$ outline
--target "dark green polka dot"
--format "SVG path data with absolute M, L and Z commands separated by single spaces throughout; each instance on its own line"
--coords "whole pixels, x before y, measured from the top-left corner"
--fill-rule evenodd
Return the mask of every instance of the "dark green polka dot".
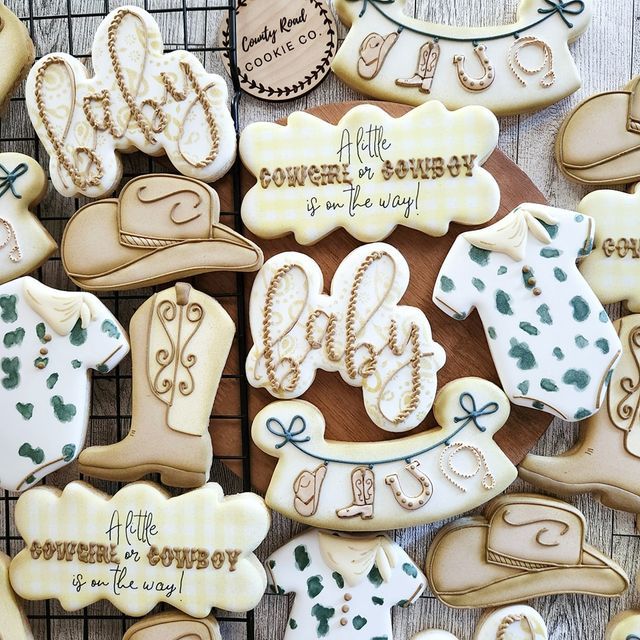
M 543 403 L 539 401 L 533 401 L 532 403 L 532 407 L 538 410 L 544 410 L 545 406 L 544 403 Z
M 605 354 L 609 353 L 610 349 L 608 341 L 604 338 L 599 338 L 601 339 L 596 340 L 595 344 L 597 348 L 601 350 L 603 354 Z
M 353 626 L 356 630 L 361 630 L 367 623 L 367 619 L 359 615 L 358 615 L 353 618 L 352 622 Z
M 70 443 L 63 446 L 61 451 L 63 458 L 65 462 L 70 462 L 75 456 L 76 450 L 76 446 Z
M 551 258 L 556 258 L 560 256 L 562 252 L 559 250 L 554 248 L 544 247 L 540 252 L 540 256 L 546 258 L 550 259 Z
M 31 420 L 33 413 L 34 405 L 30 403 L 25 403 L 25 404 L 18 402 L 16 405 L 16 409 L 25 420 Z
M 36 330 L 36 334 L 39 340 L 42 344 L 46 344 L 46 342 L 45 337 L 47 333 L 45 324 L 41 322 L 37 324 L 35 330 Z
M 471 245 L 469 252 L 469 257 L 480 266 L 486 266 L 489 262 L 491 252 Z
M 6 376 L 2 380 L 2 386 L 6 389 L 10 390 L 18 387 L 20 380 L 20 376 L 19 372 L 20 368 L 20 360 L 17 356 L 13 358 L 2 358 L 0 365 L 2 370 Z
M 589 343 L 587 339 L 582 335 L 577 335 L 574 340 L 577 347 L 581 349 L 587 347 Z
M 477 278 L 472 278 L 472 283 L 475 288 L 480 292 L 484 291 L 485 287 L 485 285 L 483 281 Z
M 549 235 L 551 239 L 555 239 L 557 235 L 558 231 L 559 228 L 557 224 L 549 224 L 545 222 L 542 220 L 538 219 L 538 221 L 545 229 Z
M 492 339 L 496 339 L 497 333 L 496 335 L 496 331 L 494 327 L 488 327 L 487 332 L 490 338 Z
M 36 477 L 33 475 L 31 475 L 26 478 L 26 482 L 27 484 L 31 484 L 35 482 L 36 481 Z
M 605 312 L 607 311 L 602 310 L 599 314 L 599 320 L 604 323 L 608 323 L 609 322 L 609 318 L 607 313 Z
M 0 318 L 6 323 L 12 323 L 17 321 L 18 317 L 16 309 L 17 297 L 14 295 L 5 296 L 0 296 Z
M 74 346 L 79 346 L 83 345 L 86 341 L 87 337 L 87 330 L 82 328 L 81 320 L 79 319 L 74 326 L 69 335 L 70 343 Z
M 326 636 L 329 631 L 329 621 L 335 613 L 335 609 L 333 608 L 325 607 L 319 604 L 315 604 L 311 610 L 311 614 L 318 622 L 316 631 L 319 638 Z
M 536 312 L 540 319 L 541 323 L 548 325 L 552 325 L 553 323 L 552 316 L 551 318 L 549 307 L 547 304 L 542 304 L 537 308 Z
M 440 279 L 440 286 L 443 292 L 450 292 L 455 290 L 455 285 L 452 279 L 444 275 L 442 275 Z
M 65 404 L 61 396 L 53 396 L 50 401 L 56 418 L 61 422 L 66 423 L 71 422 L 77 413 L 76 407 L 72 404 Z
M 379 587 L 382 583 L 383 579 L 376 565 L 374 565 L 371 569 L 367 576 L 369 582 L 375 586 L 375 587 Z
M 5 334 L 3 339 L 3 343 L 6 348 L 10 348 L 14 346 L 18 346 L 22 344 L 25 334 L 25 330 L 22 328 L 18 328 L 14 331 L 12 331 Z
M 404 563 L 402 566 L 402 570 L 409 576 L 415 578 L 417 578 L 418 573 L 416 567 L 412 564 L 408 563 Z
M 583 390 L 589 385 L 590 379 L 589 373 L 583 369 L 578 370 L 576 369 L 569 369 L 564 373 L 562 380 L 565 384 L 574 386 L 578 390 Z
M 527 394 L 529 390 L 530 384 L 528 380 L 525 380 L 518 384 L 517 387 L 521 393 L 523 395 L 527 395 Z
M 106 373 L 110 370 L 109 369 L 108 365 L 101 363 L 96 366 L 96 370 L 100 373 Z
M 467 314 L 465 313 L 456 313 L 453 315 L 453 319 L 460 321 L 465 320 L 467 316 Z
M 589 416 L 593 414 L 588 410 L 584 408 L 581 408 L 575 413 L 574 418 L 577 420 L 581 420 L 589 417 Z
M 521 342 L 514 338 L 510 340 L 511 347 L 508 353 L 509 356 L 517 360 L 517 365 L 520 370 L 529 370 L 535 368 L 537 365 L 535 358 L 527 343 Z
M 289 626 L 292 630 L 297 628 L 298 626 L 298 625 L 295 619 L 291 618 L 290 620 L 289 618 Z
M 74 369 L 80 368 L 82 365 L 81 361 L 76 359 L 75 359 L 71 361 L 71 364 Z
M 294 554 L 295 564 L 298 570 L 303 571 L 310 565 L 310 558 L 305 546 L 303 545 L 297 545 L 294 550 Z
M 59 374 L 55 373 L 53 373 L 48 377 L 46 381 L 46 385 L 48 389 L 53 389 L 53 388 L 56 384 L 59 378 Z
M 101 331 L 111 337 L 118 340 L 121 336 L 120 332 L 114 323 L 108 320 L 104 320 L 101 326 Z
M 590 310 L 589 306 L 585 300 L 580 296 L 576 296 L 570 300 L 570 304 L 573 308 L 573 318 L 577 321 L 581 322 L 587 319 L 590 314 Z
M 37 447 L 35 448 L 28 442 L 21 445 L 18 451 L 19 456 L 31 459 L 33 463 L 38 465 L 42 463 L 45 459 L 45 455 L 42 449 Z
M 374 596 L 371 598 L 374 605 L 376 605 L 380 606 L 384 604 L 384 599 L 380 597 L 376 596 Z
M 513 311 L 510 304 L 511 298 L 506 292 L 502 290 L 498 290 L 496 293 L 496 307 L 501 314 L 506 315 L 513 315 Z
M 47 357 L 42 357 L 38 356 L 34 361 L 34 366 L 39 369 L 41 370 L 47 367 L 49 360 Z
M 340 589 L 344 588 L 344 581 L 343 577 L 339 572 L 335 571 L 332 573 L 332 577 Z
M 548 378 L 541 378 L 540 385 L 542 389 L 548 392 L 554 392 L 558 391 L 558 387 L 554 381 Z
M 500 266 L 498 270 L 497 271 L 497 275 L 502 275 L 506 274 L 508 270 L 506 266 Z
M 535 326 L 528 322 L 521 322 L 519 325 L 520 329 L 521 329 L 526 333 L 530 335 L 535 336 L 539 335 L 539 331 Z
M 581 222 L 584 220 L 584 216 L 581 214 L 577 214 L 575 217 L 575 221 L 577 222 Z
M 271 558 L 268 562 L 268 565 L 270 569 L 271 569 L 275 568 L 276 564 L 276 561 L 272 559 Z
M 552 352 L 554 356 L 555 357 L 560 361 L 564 359 L 564 355 L 562 351 L 559 347 L 555 347 Z
M 564 282 L 566 281 L 568 276 L 567 275 L 563 270 L 557 267 L 555 268 L 554 269 L 554 275 L 556 279 L 560 282 Z
M 307 579 L 307 591 L 309 598 L 313 599 L 323 591 L 324 587 L 322 583 L 322 578 L 319 574 L 311 577 Z

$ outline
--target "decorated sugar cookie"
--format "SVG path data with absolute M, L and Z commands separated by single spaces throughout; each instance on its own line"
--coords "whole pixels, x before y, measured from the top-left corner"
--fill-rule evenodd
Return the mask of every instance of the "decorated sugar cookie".
M 57 249 L 57 244 L 32 211 L 46 193 L 47 184 L 44 172 L 38 163 L 30 157 L 19 153 L 0 153 L 0 284 L 32 272 L 44 262 Z
M 426 585 L 426 579 L 420 570 L 401 547 L 384 534 L 357 537 L 333 532 L 310 529 L 273 553 L 266 562 L 270 587 L 276 593 L 294 593 L 295 597 L 284 634 L 276 636 L 288 640 L 322 638 L 329 640 L 367 640 L 374 637 L 392 640 L 391 609 L 395 606 L 408 607 L 419 597 Z
M 91 447 L 82 452 L 78 463 L 82 474 L 110 480 L 134 481 L 150 473 L 160 473 L 163 484 L 181 487 L 199 487 L 207 482 L 212 462 L 212 445 L 208 429 L 212 406 L 235 333 L 235 325 L 227 313 L 217 301 L 184 283 L 178 283 L 173 287 L 155 294 L 141 305 L 132 318 L 130 328 L 132 347 L 132 409 L 131 428 L 126 438 L 117 444 Z
M 4 110 L 11 95 L 13 93 L 35 59 L 35 48 L 32 42 L 27 29 L 20 19 L 5 6 L 4 2 L 0 0 L 0 60 L 2 60 L 2 73 L 0 73 L 0 113 Z
M 451 109 L 474 103 L 486 106 L 499 116 L 536 110 L 558 101 L 576 91 L 582 83 L 567 44 L 581 36 L 589 25 L 593 4 L 591 0 L 573 0 L 557 2 L 550 0 L 520 0 L 516 23 L 489 27 L 455 27 L 431 23 L 407 16 L 404 0 L 334 0 L 339 19 L 350 29 L 332 64 L 332 69 L 346 83 L 365 94 L 376 98 L 415 105 L 431 99 L 440 100 Z
M 584 541 L 586 523 L 583 514 L 576 508 L 559 500 L 531 494 L 510 494 L 495 499 L 486 508 L 483 516 L 465 517 L 443 527 L 434 540 L 427 553 L 426 572 L 431 589 L 438 599 L 450 607 L 469 608 L 500 606 L 546 595 L 573 593 L 611 597 L 621 595 L 629 585 L 628 577 L 619 565 Z
M 326 440 L 324 436 L 325 420 L 316 406 L 304 401 L 280 401 L 268 405 L 258 413 L 253 422 L 252 437 L 259 448 L 279 459 L 265 498 L 269 506 L 292 519 L 318 527 L 354 531 L 374 531 L 418 525 L 454 516 L 483 504 L 507 488 L 516 479 L 516 470 L 492 438 L 507 421 L 511 407 L 504 393 L 494 384 L 478 378 L 462 378 L 444 385 L 433 406 L 437 427 L 416 435 L 383 442 L 340 442 Z
M 635 640 L 635 638 L 640 637 L 640 611 L 634 610 L 628 610 L 620 613 L 611 619 L 607 627 L 605 635 L 605 640 Z
M 253 123 L 242 132 L 239 149 L 243 162 L 258 180 L 243 200 L 241 213 L 245 225 L 258 236 L 271 239 L 292 231 L 300 244 L 313 244 L 339 227 L 344 227 L 351 235 L 364 242 L 383 240 L 400 224 L 434 236 L 446 235 L 451 222 L 470 225 L 486 222 L 497 213 L 500 200 L 499 187 L 492 175 L 481 166 L 498 144 L 498 122 L 488 109 L 474 106 L 450 112 L 441 103 L 435 102 L 415 108 L 396 119 L 379 107 L 364 102 L 352 108 L 334 125 L 307 113 L 293 112 L 284 126 L 274 123 Z
M 28 621 L 20 603 L 16 597 L 9 580 L 9 574 L 10 558 L 0 551 L 0 637 L 3 640 L 33 640 L 33 636 Z
M 552 457 L 529 454 L 520 465 L 519 472 L 522 478 L 546 491 L 558 494 L 592 493 L 608 507 L 640 513 L 640 488 L 636 480 L 640 467 L 640 428 L 637 417 L 640 404 L 640 315 L 630 315 L 613 322 L 623 345 L 622 357 L 615 369 L 607 391 L 606 400 L 602 409 L 586 421 L 581 430 L 578 442 L 566 452 Z
M 128 616 L 143 616 L 159 603 L 169 604 L 194 617 L 206 617 L 213 607 L 239 612 L 255 608 L 267 586 L 265 572 L 253 551 L 267 535 L 271 519 L 262 499 L 251 492 L 225 497 L 220 486 L 213 483 L 173 498 L 152 483 L 142 482 L 127 485 L 112 497 L 76 480 L 62 490 L 49 487 L 41 487 L 28 492 L 19 499 L 15 513 L 16 526 L 26 546 L 11 563 L 11 583 L 18 594 L 29 600 L 58 599 L 65 610 L 74 611 L 105 598 Z
M 128 354 L 129 346 L 126 334 L 114 316 L 95 296 L 86 293 L 60 291 L 48 287 L 30 277 L 25 277 L 0 286 L 0 404 L 3 408 L 3 418 L 0 424 L 0 487 L 12 491 L 23 491 L 54 471 L 68 464 L 76 458 L 84 444 L 89 417 L 91 369 L 104 373 L 116 366 Z
M 26 88 L 27 107 L 31 121 L 50 158 L 49 168 L 53 185 L 63 195 L 70 197 L 80 194 L 91 197 L 105 196 L 117 187 L 122 175 L 120 153 L 138 150 L 153 156 L 166 154 L 176 169 L 185 175 L 210 182 L 220 178 L 231 166 L 235 157 L 235 130 L 228 106 L 227 84 L 218 74 L 208 73 L 193 54 L 180 49 L 164 54 L 164 45 L 158 25 L 149 13 L 137 7 L 123 6 L 112 11 L 98 27 L 92 49 L 93 77 L 81 61 L 65 53 L 49 53 L 39 60 L 29 73 Z
M 134 178 L 122 190 L 118 198 L 106 199 L 87 204 L 76 212 L 67 224 L 62 241 L 62 263 L 69 277 L 81 288 L 92 290 L 125 290 L 164 283 L 175 279 L 213 271 L 256 271 L 263 263 L 263 254 L 259 247 L 229 227 L 219 222 L 220 204 L 217 192 L 206 184 L 188 177 L 164 174 L 150 174 Z
M 187 640 L 222 640 L 218 623 L 212 615 L 198 620 L 182 613 L 169 611 L 147 617 L 130 627 L 124 635 L 123 640 Z
M 391 245 L 379 243 L 362 246 L 351 252 L 341 263 L 333 276 L 330 295 L 323 293 L 324 279 L 318 264 L 308 256 L 295 252 L 280 253 L 267 261 L 256 277 L 250 297 L 250 326 L 254 344 L 246 360 L 246 375 L 251 386 L 267 389 L 273 396 L 283 399 L 298 398 L 312 385 L 317 370 L 337 371 L 350 386 L 361 387 L 367 413 L 376 425 L 388 431 L 400 432 L 412 429 L 422 422 L 431 408 L 435 394 L 437 372 L 445 362 L 444 349 L 432 339 L 429 322 L 421 310 L 399 304 L 408 286 L 410 269 L 403 256 Z
M 603 307 L 576 267 L 576 262 L 589 254 L 593 245 L 594 219 L 579 213 L 528 203 L 520 206 L 494 225 L 458 236 L 441 268 L 433 294 L 433 302 L 452 318 L 464 320 L 475 307 L 484 325 L 490 350 L 504 389 L 514 403 L 548 412 L 568 421 L 581 420 L 596 412 L 601 406 L 612 371 L 621 353 L 620 340 Z

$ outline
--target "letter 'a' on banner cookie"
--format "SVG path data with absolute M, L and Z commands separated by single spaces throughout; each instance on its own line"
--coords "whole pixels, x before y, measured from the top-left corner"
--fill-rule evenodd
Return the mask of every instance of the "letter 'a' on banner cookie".
M 513 403 L 550 413 L 570 422 L 584 419 L 597 412 L 603 403 L 609 381 L 622 349 L 617 333 L 602 305 L 575 265 L 593 250 L 594 220 L 580 213 L 525 202 L 492 226 L 459 235 L 442 265 L 433 293 L 433 302 L 448 315 L 457 320 L 465 320 L 475 307 L 483 323 L 490 351 L 503 387 Z
M 193 54 L 181 49 L 164 54 L 164 45 L 158 25 L 149 13 L 137 7 L 125 6 L 112 11 L 99 25 L 93 43 L 91 60 L 94 72 L 92 77 L 81 61 L 65 53 L 50 53 L 39 60 L 29 73 L 25 94 L 30 119 L 50 158 L 49 170 L 54 187 L 63 195 L 69 197 L 81 194 L 93 198 L 107 195 L 117 187 L 122 175 L 120 152 L 141 151 L 152 156 L 165 154 L 179 173 L 211 183 L 224 175 L 234 162 L 236 151 L 236 133 L 228 106 L 227 83 L 218 75 L 207 71 Z
M 620 613 L 611 619 L 606 629 L 605 636 L 605 640 L 634 640 L 640 637 L 640 610 L 628 610 Z
M 426 22 L 406 15 L 405 0 L 334 0 L 338 16 L 349 31 L 332 64 L 332 68 L 338 77 L 357 90 L 375 98 L 415 105 L 434 99 L 442 101 L 449 109 L 475 104 L 487 107 L 499 116 L 534 111 L 554 103 L 576 91 L 581 86 L 581 79 L 567 45 L 584 33 L 590 22 L 594 0 L 521 0 L 515 24 L 487 27 L 454 27 Z
M 315 243 L 341 226 L 361 242 L 384 240 L 400 224 L 434 236 L 446 235 L 451 221 L 472 226 L 488 221 L 496 214 L 500 201 L 499 187 L 493 176 L 481 166 L 497 146 L 499 129 L 496 117 L 485 108 L 474 106 L 450 112 L 439 102 L 413 108 L 404 115 L 395 118 L 378 106 L 362 103 L 352 108 L 334 125 L 308 113 L 294 112 L 288 118 L 286 126 L 275 123 L 252 123 L 244 130 L 240 139 L 240 153 L 244 164 L 258 180 L 243 199 L 241 213 L 245 225 L 260 238 L 276 238 L 293 231 L 297 242 L 307 245 Z
M 462 378 L 444 385 L 434 403 L 435 428 L 419 434 L 385 442 L 342 442 L 325 440 L 325 418 L 314 405 L 300 400 L 274 402 L 262 409 L 253 420 L 252 437 L 258 448 L 279 459 L 265 498 L 268 506 L 299 522 L 318 527 L 349 531 L 374 531 L 414 526 L 455 516 L 481 505 L 505 490 L 516 479 L 516 469 L 492 438 L 507 421 L 510 410 L 508 399 L 496 385 L 480 378 Z
M 560 500 L 532 494 L 509 494 L 493 500 L 486 508 L 483 515 L 462 518 L 447 525 L 440 530 L 427 552 L 426 572 L 431 589 L 435 596 L 448 606 L 456 608 L 476 608 L 498 606 L 520 602 L 542 596 L 573 593 L 607 597 L 620 596 L 629 586 L 628 576 L 617 563 L 585 542 L 586 523 L 584 516 L 577 508 Z
M 10 558 L 0 551 L 0 638 L 10 640 L 34 640 L 28 620 L 10 584 L 9 575 Z
M 444 349 L 433 340 L 428 320 L 420 309 L 399 304 L 407 289 L 410 277 L 408 264 L 400 252 L 391 245 L 377 243 L 362 246 L 351 252 L 341 263 L 333 276 L 330 294 L 324 294 L 324 278 L 319 266 L 312 258 L 298 252 L 284 252 L 269 259 L 257 275 L 251 292 L 249 316 L 253 345 L 246 362 L 247 380 L 255 388 L 266 388 L 275 398 L 286 399 L 298 398 L 313 384 L 317 369 L 338 373 L 347 384 L 361 388 L 367 414 L 379 428 L 396 433 L 414 429 L 425 419 L 433 403 L 437 382 L 436 374 L 446 360 Z
M 11 582 L 16 593 L 28 600 L 57 599 L 66 611 L 75 611 L 101 600 L 107 600 L 127 616 L 144 616 L 159 603 L 168 604 L 196 618 L 205 618 L 214 607 L 236 612 L 243 612 L 254 608 L 262 597 L 267 584 L 265 571 L 253 551 L 266 537 L 270 524 L 270 514 L 262 498 L 250 492 L 225 497 L 220 485 L 213 483 L 176 497 L 171 497 L 154 483 L 142 482 L 127 485 L 112 497 L 76 480 L 62 490 L 41 486 L 24 494 L 17 502 L 15 513 L 16 527 L 27 545 L 13 560 L 10 569 Z

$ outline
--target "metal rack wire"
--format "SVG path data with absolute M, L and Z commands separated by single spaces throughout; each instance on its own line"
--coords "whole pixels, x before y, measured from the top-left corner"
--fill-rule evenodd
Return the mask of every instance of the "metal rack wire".
M 236 50 L 235 9 L 237 0 L 210 0 L 137 0 L 126 2 L 103 0 L 5 0 L 8 7 L 21 18 L 29 30 L 40 56 L 48 52 L 38 37 L 49 23 L 64 21 L 66 46 L 58 43 L 59 49 L 86 61 L 90 51 L 74 51 L 75 33 L 80 21 L 89 21 L 93 29 L 108 12 L 120 4 L 139 4 L 160 21 L 170 21 L 172 28 L 181 25 L 182 39 L 165 38 L 165 49 L 185 48 L 204 60 L 211 54 L 227 53 L 231 62 L 231 111 L 238 130 L 238 111 L 241 95 L 239 82 L 235 68 Z M 119 640 L 133 621 L 120 614 L 108 604 L 100 603 L 74 613 L 65 612 L 56 602 L 27 603 L 27 612 L 37 640 Z M 104 443 L 119 441 L 126 433 L 130 419 L 129 406 L 131 383 L 130 364 L 126 361 L 112 373 L 94 377 L 88 442 L 102 439 Z M 46 168 L 47 157 L 29 124 L 24 96 L 19 94 L 11 98 L 8 110 L 0 119 L 0 151 L 19 151 L 32 156 Z M 225 456 L 225 460 L 236 460 L 242 467 L 241 481 L 233 490 L 250 490 L 250 433 L 247 384 L 240 372 L 225 372 L 222 379 L 239 394 L 233 403 L 239 410 L 230 414 L 211 413 L 213 424 L 218 420 L 232 421 L 241 434 L 242 449 L 237 456 Z M 230 275 L 217 289 L 207 278 L 207 285 L 198 287 L 219 300 L 237 319 L 237 362 L 243 362 L 246 356 L 245 327 L 245 307 L 243 275 Z M 74 200 L 61 198 L 50 188 L 47 196 L 38 208 L 38 216 L 56 240 L 60 241 L 66 220 L 83 204 L 78 198 Z M 17 495 L 4 492 L 0 496 L 0 549 L 13 556 L 22 547 L 22 541 L 15 528 L 13 516 Z M 112 293 L 99 296 L 126 327 L 132 313 L 154 290 L 146 289 L 127 293 Z M 226 637 L 254 639 L 254 613 L 238 616 L 216 615 Z M 168 170 L 154 159 L 135 154 L 124 158 L 125 170 L 122 185 L 135 175 Z M 73 288 L 64 273 L 57 254 L 37 272 L 38 279 L 47 284 L 61 288 Z M 232 191 L 232 209 L 221 212 L 221 217 L 240 231 L 240 166 L 237 162 L 231 173 Z M 225 49 L 215 45 L 216 33 L 207 27 L 228 19 L 230 45 Z M 62 485 L 78 476 L 73 470 L 57 473 L 44 484 Z M 198 42 L 190 41 L 190 26 L 197 15 L 198 25 L 206 25 Z M 117 484 L 91 481 L 96 487 L 112 493 L 118 489 Z

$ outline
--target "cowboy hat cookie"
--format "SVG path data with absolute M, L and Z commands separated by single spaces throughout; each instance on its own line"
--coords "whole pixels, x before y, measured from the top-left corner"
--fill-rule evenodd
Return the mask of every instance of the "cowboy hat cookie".
M 635 184 L 629 194 L 612 190 L 595 191 L 587 195 L 579 204 L 578 211 L 593 218 L 596 222 L 593 252 L 580 264 L 580 271 L 603 304 L 608 304 L 625 301 L 629 310 L 635 312 L 640 311 L 640 295 L 637 284 L 640 274 L 640 231 L 640 184 Z
M 593 5 L 592 0 L 520 0 L 516 23 L 489 27 L 456 27 L 431 23 L 410 17 L 405 12 L 405 0 L 334 0 L 338 16 L 349 31 L 332 64 L 332 70 L 346 83 L 366 95 L 382 99 L 414 105 L 433 99 L 441 100 L 449 109 L 477 103 L 489 108 L 498 116 L 537 110 L 558 101 L 576 91 L 582 83 L 567 44 L 577 39 L 589 26 Z
M 27 545 L 12 561 L 10 572 L 11 583 L 18 594 L 29 600 L 58 599 L 65 610 L 74 611 L 105 598 L 127 616 L 143 616 L 159 603 L 169 604 L 193 617 L 205 618 L 213 606 L 239 613 L 254 608 L 261 598 L 266 587 L 265 571 L 252 551 L 264 540 L 270 525 L 270 515 L 261 498 L 251 492 L 225 497 L 220 485 L 213 483 L 176 497 L 171 497 L 154 483 L 142 482 L 127 485 L 112 497 L 76 480 L 62 491 L 48 487 L 40 487 L 26 493 L 18 500 L 15 512 L 16 527 Z
M 633 640 L 640 637 L 640 611 L 628 610 L 617 614 L 608 624 L 605 634 L 605 640 Z
M 91 394 L 89 370 L 108 372 L 126 356 L 129 346 L 126 334 L 114 316 L 95 296 L 86 293 L 60 291 L 48 287 L 28 276 L 0 286 L 0 405 L 4 408 L 3 419 L 0 425 L 0 487 L 12 491 L 23 491 L 46 476 L 74 460 L 84 445 L 89 416 Z
M 165 174 L 153 174 L 134 178 L 123 189 L 119 197 L 90 203 L 77 211 L 68 222 L 62 240 L 62 262 L 68 275 L 79 287 L 90 290 L 125 290 L 164 283 L 175 279 L 212 271 L 255 271 L 262 265 L 263 255 L 259 247 L 219 221 L 220 205 L 217 193 L 210 186 L 191 178 Z
M 219 179 L 233 165 L 236 149 L 236 133 L 229 110 L 227 85 L 219 75 L 207 72 L 195 56 L 181 49 L 164 54 L 164 45 L 158 25 L 149 13 L 137 7 L 123 6 L 112 11 L 98 27 L 92 49 L 93 77 L 79 60 L 65 53 L 48 53 L 34 65 L 27 78 L 26 97 L 30 119 L 50 158 L 49 170 L 54 187 L 63 195 L 70 197 L 80 194 L 93 198 L 107 195 L 117 187 L 122 175 L 122 165 L 119 154 L 138 150 L 153 156 L 165 154 L 180 173 L 209 182 Z
M 498 140 L 498 120 L 486 109 L 474 106 L 450 112 L 440 103 L 435 102 L 415 108 L 397 119 L 375 105 L 363 103 L 351 108 L 335 126 L 303 111 L 290 114 L 285 126 L 275 123 L 252 123 L 242 132 L 239 148 L 243 163 L 258 180 L 243 199 L 241 213 L 245 225 L 259 237 L 274 238 L 292 231 L 300 244 L 313 244 L 339 227 L 344 227 L 351 235 L 364 242 L 383 240 L 400 224 L 436 236 L 446 235 L 451 221 L 469 225 L 484 223 L 497 213 L 500 200 L 499 187 L 492 175 L 480 166 L 494 151 Z M 305 145 L 297 143 L 304 137 Z
M 383 442 L 341 442 L 324 440 L 325 421 L 319 409 L 305 401 L 276 401 L 260 411 L 253 421 L 252 436 L 255 443 L 269 454 L 279 459 L 266 495 L 267 505 L 296 521 L 319 527 L 355 531 L 374 531 L 418 525 L 454 516 L 483 504 L 507 488 L 516 478 L 516 469 L 492 438 L 507 421 L 510 410 L 509 401 L 500 389 L 490 382 L 477 378 L 462 378 L 449 383 L 439 392 L 434 405 L 434 414 L 438 427 L 420 434 Z
M 110 480 L 134 481 L 149 473 L 160 473 L 163 484 L 181 487 L 199 487 L 207 481 L 212 461 L 212 445 L 208 430 L 210 413 L 235 332 L 235 325 L 227 313 L 217 301 L 182 282 L 173 287 L 153 295 L 133 315 L 130 326 L 130 337 L 132 345 L 132 414 L 130 431 L 123 441 L 112 445 L 91 447 L 82 452 L 79 461 L 80 472 L 86 475 Z
M 640 91 L 638 86 L 640 75 L 631 80 L 629 84 L 621 90 L 606 92 L 592 96 L 581 103 L 568 115 L 559 132 L 556 143 L 556 156 L 559 167 L 569 178 L 581 183 L 593 185 L 611 185 L 632 183 L 640 180 Z
M 419 597 L 426 585 L 426 579 L 420 570 L 401 547 L 384 534 L 357 537 L 333 532 L 311 529 L 293 539 L 270 556 L 266 562 L 269 585 L 274 593 L 294 593 L 295 597 L 282 640 L 321 638 L 333 640 L 352 640 L 376 637 L 392 640 L 391 609 L 395 606 L 408 607 Z
M 422 422 L 431 408 L 435 394 L 437 372 L 445 363 L 445 353 L 441 346 L 432 340 L 430 325 L 424 313 L 416 307 L 398 305 L 409 283 L 409 267 L 403 256 L 391 245 L 379 243 L 361 246 L 350 253 L 337 268 L 331 283 L 331 293 L 325 295 L 323 275 L 317 263 L 306 255 L 295 252 L 281 253 L 268 260 L 258 274 L 252 288 L 250 300 L 250 326 L 254 343 L 246 362 L 246 375 L 251 386 L 267 389 L 271 395 L 283 399 L 298 398 L 312 385 L 317 370 L 338 371 L 348 385 L 362 387 L 366 410 L 374 423 L 387 431 L 400 432 L 412 429 Z
M 35 48 L 27 30 L 25 26 L 18 17 L 7 8 L 2 0 L 0 0 L 0 60 L 2 60 L 2 73 L 0 73 L 0 113 L 4 110 L 9 98 L 32 64 L 35 58 Z
M 563 454 L 552 457 L 529 454 L 520 464 L 519 473 L 523 479 L 550 492 L 564 494 L 592 493 L 607 506 L 640 514 L 640 489 L 636 480 L 640 465 L 640 429 L 636 418 L 640 403 L 640 367 L 638 363 L 640 354 L 640 315 L 629 315 L 613 323 L 623 343 L 623 355 L 615 370 L 607 391 L 605 406 L 585 422 L 575 445 Z
M 9 568 L 11 559 L 0 551 L 0 639 L 5 640 L 33 640 L 33 636 L 26 616 L 24 613 L 21 605 L 14 593 L 9 580 Z
M 426 572 L 432 591 L 437 598 L 450 607 L 465 608 L 500 606 L 540 596 L 571 593 L 611 597 L 620 595 L 629 585 L 628 577 L 617 563 L 584 542 L 585 518 L 578 509 L 560 500 L 529 494 L 511 494 L 497 498 L 488 505 L 483 516 L 465 517 L 443 527 L 434 540 L 427 553 Z
M 612 370 L 620 356 L 621 344 L 605 310 L 576 267 L 576 262 L 589 254 L 593 245 L 594 223 L 592 218 L 576 212 L 528 203 L 520 206 L 494 225 L 458 236 L 442 266 L 434 288 L 433 301 L 443 311 L 457 320 L 464 320 L 475 307 L 484 325 L 490 350 L 503 387 L 514 403 L 551 413 L 567 421 L 576 421 L 587 417 L 600 409 Z
M 187 640 L 222 640 L 218 623 L 212 615 L 201 619 L 193 618 L 182 613 L 169 611 L 147 617 L 130 627 L 124 635 L 122 640 Z
M 17 153 L 0 153 L 0 284 L 27 274 L 33 271 L 47 260 L 57 250 L 57 244 L 32 211 L 45 194 L 47 189 L 47 182 L 44 172 L 38 163 L 28 156 Z
M 526 605 L 519 604 L 488 611 L 481 617 L 474 634 L 473 640 L 548 640 L 547 628 L 544 620 L 536 610 Z M 412 640 L 458 640 L 455 636 L 445 631 L 437 630 L 426 630 L 414 636 Z

